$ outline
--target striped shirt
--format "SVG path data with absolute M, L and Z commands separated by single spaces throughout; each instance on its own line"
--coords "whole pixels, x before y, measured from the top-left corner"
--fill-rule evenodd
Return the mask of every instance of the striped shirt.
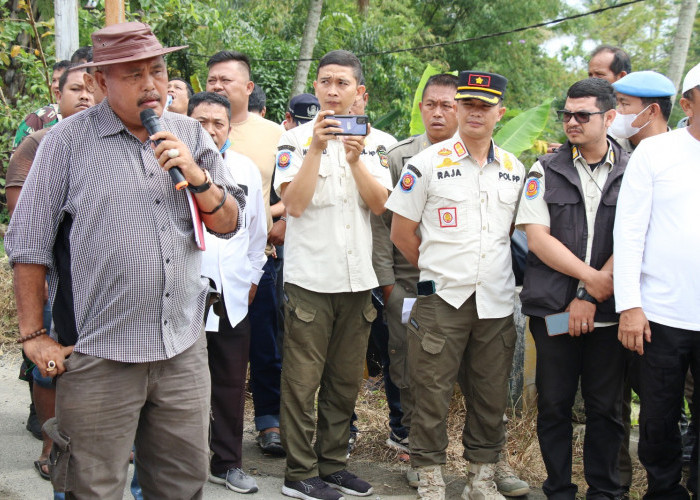
M 201 334 L 206 286 L 200 276 L 201 254 L 194 241 L 192 221 L 184 192 L 176 191 L 168 174 L 158 165 L 149 140 L 143 143 L 129 132 L 105 99 L 102 103 L 60 122 L 44 138 L 22 191 L 5 240 L 10 263 L 40 264 L 48 268 L 54 318 L 54 333 L 64 345 L 75 344 L 75 351 L 85 354 L 127 363 L 156 361 L 173 357 L 190 347 Z M 215 183 L 223 185 L 239 204 L 239 217 L 245 204 L 244 194 L 223 166 L 221 156 L 210 137 L 197 122 L 184 116 L 166 111 L 161 119 L 163 128 L 172 132 L 188 146 L 196 163 L 210 171 Z

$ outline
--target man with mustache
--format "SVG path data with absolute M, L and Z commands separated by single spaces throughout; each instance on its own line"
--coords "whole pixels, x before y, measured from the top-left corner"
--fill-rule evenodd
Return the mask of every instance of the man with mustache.
M 28 177 L 4 241 L 13 270 L 20 334 L 18 341 L 44 377 L 60 375 L 56 383 L 56 417 L 44 426 L 54 441 L 51 476 L 55 490 L 67 492 L 67 498 L 122 498 L 131 448 L 136 443 L 136 467 L 145 498 L 201 498 L 208 472 L 209 450 L 207 439 L 210 389 L 203 316 L 208 285 L 200 278 L 201 256 L 194 239 L 193 221 L 185 192 L 176 190 L 167 170 L 177 167 L 188 184 L 206 228 L 225 238 L 236 232 L 244 202 L 243 192 L 225 170 L 216 145 L 196 121 L 163 110 L 168 79 L 163 55 L 185 47 L 163 48 L 145 23 L 121 23 L 93 32 L 95 80 L 107 97 L 102 103 L 57 124 L 45 137 Z M 48 337 L 42 328 L 43 288 L 48 270 L 56 336 Z M 140 112 L 153 109 L 163 129 L 152 136 L 141 122 Z
M 584 446 L 585 477 L 588 484 L 587 498 L 617 498 L 622 495 L 618 471 L 618 454 L 623 436 L 621 417 L 622 388 L 624 373 L 623 351 L 617 340 L 617 320 L 613 290 L 613 225 L 619 189 L 629 155 L 605 133 L 615 117 L 615 96 L 611 83 L 599 78 L 587 78 L 569 87 L 564 109 L 558 112 L 568 141 L 554 153 L 544 155 L 533 165 L 527 177 L 516 222 L 518 228 L 526 231 L 529 249 L 521 297 L 523 313 L 530 317 L 529 323 L 537 351 L 536 384 L 538 395 L 537 433 L 548 476 L 543 486 L 544 493 L 551 499 L 567 499 L 576 497 L 577 487 L 571 480 L 572 454 L 572 409 L 580 380 L 586 415 Z M 545 324 L 545 316 L 568 312 L 568 331 L 555 331 Z

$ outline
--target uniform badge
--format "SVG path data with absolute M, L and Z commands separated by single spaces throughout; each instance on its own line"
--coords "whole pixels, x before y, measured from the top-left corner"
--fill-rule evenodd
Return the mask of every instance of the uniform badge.
M 410 164 L 406 166 L 406 169 L 414 173 L 418 178 L 422 177 L 422 173 L 414 166 Z
M 451 152 L 450 150 L 446 148 L 441 148 L 443 149 L 439 150 L 437 154 L 441 156 L 448 156 L 452 153 Z
M 527 183 L 525 193 L 526 199 L 530 200 L 535 199 L 539 195 L 540 189 L 541 184 L 539 178 L 530 178 Z
M 491 84 L 491 76 L 486 75 L 474 74 L 470 74 L 468 80 L 468 86 L 489 87 Z
M 454 144 L 454 150 L 456 154 L 460 157 L 466 154 L 466 150 L 461 142 L 458 142 Z
M 413 189 L 416 179 L 414 175 L 408 172 L 407 172 L 401 177 L 400 183 L 401 189 L 405 192 L 409 192 Z
M 439 221 L 440 227 L 457 227 L 457 211 L 456 207 L 447 207 L 438 209 Z
M 453 166 L 459 166 L 459 163 L 453 161 L 449 158 L 445 158 L 442 163 L 441 163 L 434 168 L 443 168 Z
M 514 171 L 513 170 L 513 163 L 511 158 L 509 154 L 505 154 L 503 158 L 503 165 L 506 170 L 510 172 Z
M 572 146 L 571 150 L 572 152 L 572 159 L 577 159 L 580 155 L 580 153 L 577 147 L 576 146 Z
M 303 147 L 309 147 L 312 141 L 312 137 L 309 137 L 305 144 L 304 143 Z
M 278 146 L 277 150 L 280 151 L 287 150 L 291 152 L 295 151 L 296 148 L 294 146 L 290 145 L 280 145 L 282 146 Z
M 280 150 L 277 156 L 276 164 L 278 169 L 283 170 L 289 167 L 291 160 L 291 151 L 287 150 Z
M 380 159 L 380 163 L 383 167 L 388 168 L 389 166 L 387 152 L 386 148 L 382 145 L 381 145 L 377 147 L 376 151 Z

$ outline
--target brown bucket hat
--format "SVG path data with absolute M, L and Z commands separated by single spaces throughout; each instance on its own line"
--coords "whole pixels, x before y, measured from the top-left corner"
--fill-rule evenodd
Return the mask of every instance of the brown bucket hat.
M 147 59 L 180 50 L 188 47 L 187 45 L 174 47 L 163 47 L 147 24 L 138 22 L 128 22 L 111 25 L 92 33 L 91 37 L 93 42 L 93 61 L 78 66 L 82 68 L 108 65 Z

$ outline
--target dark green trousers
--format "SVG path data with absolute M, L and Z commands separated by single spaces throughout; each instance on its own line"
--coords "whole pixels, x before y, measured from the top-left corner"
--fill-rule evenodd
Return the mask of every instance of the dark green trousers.
M 516 333 L 512 316 L 494 319 L 479 319 L 476 309 L 476 299 L 474 294 L 457 310 L 436 295 L 419 297 L 413 309 L 408 327 L 408 355 L 414 404 L 410 435 L 411 463 L 415 467 L 445 464 L 448 441 L 446 421 L 455 384 L 458 380 L 463 388 L 467 413 L 463 432 L 464 458 L 477 463 L 495 463 L 505 442 L 505 430 L 503 415 L 506 408 L 509 377 L 516 338 Z
M 350 422 L 362 378 L 371 322 L 376 318 L 376 310 L 372 304 L 370 291 L 327 294 L 310 291 L 295 285 L 285 283 L 285 329 L 281 383 L 281 403 L 280 424 L 282 444 L 287 453 L 286 480 L 296 481 L 319 475 L 326 476 L 345 468 Z M 317 390 L 318 394 L 317 417 L 314 403 Z M 312 445 L 315 432 L 317 438 Z

